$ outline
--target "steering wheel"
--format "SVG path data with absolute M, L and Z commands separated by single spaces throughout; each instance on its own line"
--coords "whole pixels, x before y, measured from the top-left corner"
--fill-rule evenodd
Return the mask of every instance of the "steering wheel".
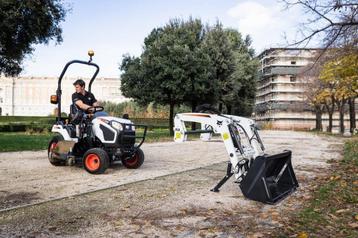
M 104 107 L 102 106 L 91 106 L 85 110 L 85 113 L 90 114 L 91 114 L 105 110 L 104 109 Z

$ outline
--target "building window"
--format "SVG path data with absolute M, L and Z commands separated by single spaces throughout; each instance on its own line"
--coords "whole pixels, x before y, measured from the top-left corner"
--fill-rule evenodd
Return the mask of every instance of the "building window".
M 296 61 L 291 61 L 291 65 L 296 65 Z
M 290 76 L 290 82 L 296 82 L 296 76 Z

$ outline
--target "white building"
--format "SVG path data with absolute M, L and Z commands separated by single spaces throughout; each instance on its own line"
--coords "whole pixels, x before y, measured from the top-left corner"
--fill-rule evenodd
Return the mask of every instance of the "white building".
M 50 96 L 56 94 L 58 78 L 52 77 L 8 77 L 0 76 L 0 115 L 19 116 L 44 116 L 53 115 L 57 105 L 50 104 Z M 121 94 L 120 87 L 121 83 L 119 78 L 97 78 L 92 85 L 92 92 L 98 101 L 108 101 L 118 103 L 128 100 Z M 69 113 L 70 104 L 72 103 L 72 94 L 75 90 L 74 89 L 73 82 L 79 78 L 63 78 L 61 86 L 62 86 L 62 104 L 61 108 L 63 112 Z M 84 79 L 86 83 L 86 90 L 89 83 L 89 79 Z
M 312 48 L 270 48 L 262 52 L 257 58 L 260 60 L 259 77 L 257 84 L 257 89 L 255 107 L 255 119 L 260 124 L 275 129 L 315 129 L 315 114 L 311 106 L 306 102 L 304 94 L 304 85 L 306 81 L 301 79 L 299 75 L 304 67 L 315 60 L 315 58 L 320 49 Z M 322 119 L 324 130 L 328 125 L 328 115 L 324 112 Z M 339 121 L 338 112 L 333 115 L 333 126 L 339 126 Z M 345 116 L 345 127 L 349 129 L 349 118 L 347 113 Z

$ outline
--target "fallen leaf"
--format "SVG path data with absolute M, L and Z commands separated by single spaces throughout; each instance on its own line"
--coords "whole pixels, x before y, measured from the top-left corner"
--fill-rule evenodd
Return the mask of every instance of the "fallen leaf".
M 358 221 L 358 214 L 355 215 L 355 220 Z
M 252 234 L 247 237 L 250 238 L 261 238 L 265 236 L 261 233 L 259 232 L 258 232 L 253 234 Z
M 353 222 L 355 223 L 350 223 L 347 225 L 353 228 L 358 228 L 358 222 Z
M 349 211 L 349 209 L 339 209 L 341 210 L 337 210 L 336 213 L 338 214 L 343 213 Z
M 339 217 L 334 216 L 333 214 L 329 214 L 329 216 L 335 220 L 339 219 L 337 218 Z
M 300 232 L 297 236 L 297 238 L 308 238 L 308 234 L 305 232 Z

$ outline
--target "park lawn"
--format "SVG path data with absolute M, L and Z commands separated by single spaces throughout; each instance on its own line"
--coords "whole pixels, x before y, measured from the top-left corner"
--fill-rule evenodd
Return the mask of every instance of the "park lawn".
M 334 168 L 332 172 L 317 189 L 311 200 L 307 202 L 306 206 L 290 217 L 290 221 L 281 229 L 276 230 L 272 237 L 288 238 L 289 237 L 338 237 L 353 238 L 358 237 L 358 138 L 356 137 L 346 141 L 344 148 L 344 158 L 340 161 L 332 161 Z
M 31 134 L 24 132 L 0 132 L 0 152 L 20 151 L 27 150 L 40 150 L 47 149 L 48 143 L 52 135 L 48 133 L 44 134 L 40 133 L 36 134 Z

